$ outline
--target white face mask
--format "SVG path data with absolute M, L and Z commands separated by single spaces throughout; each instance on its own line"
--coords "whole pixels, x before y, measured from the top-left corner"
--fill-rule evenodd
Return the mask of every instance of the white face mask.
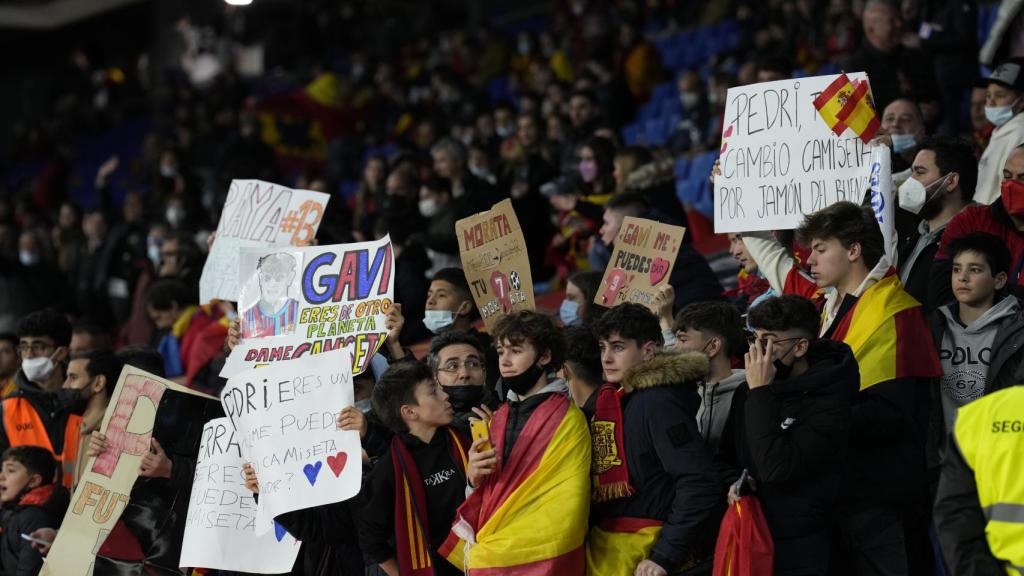
M 38 253 L 27 251 L 19 251 L 19 260 L 21 264 L 27 267 L 31 267 L 37 265 L 40 261 L 40 257 Z
M 899 207 L 914 214 L 919 214 L 922 208 L 931 200 L 941 193 L 942 187 L 946 182 L 952 173 L 949 173 L 926 186 L 914 178 L 909 178 L 898 188 Z M 928 188 L 936 187 L 935 191 L 929 197 Z
M 176 206 L 168 207 L 165 214 L 167 222 L 171 225 L 175 227 L 182 223 L 185 217 L 185 212 L 183 208 Z
M 23 359 L 21 367 L 29 381 L 39 384 L 45 383 L 52 373 L 55 367 L 53 361 L 48 357 L 35 357 Z
M 151 244 L 147 246 L 147 255 L 149 259 L 150 259 L 154 266 L 159 266 L 160 261 L 161 257 L 161 247 L 155 244 Z
M 985 116 L 988 121 L 997 127 L 1000 127 L 1007 123 L 1014 115 L 1012 104 L 1011 106 L 985 107 Z
M 892 134 L 891 137 L 893 145 L 893 151 L 896 153 L 901 153 L 916 147 L 916 140 L 913 134 Z
M 442 310 L 427 310 L 423 321 L 426 328 L 435 334 L 438 334 L 453 324 L 455 316 L 452 311 Z
M 426 218 L 431 218 L 436 215 L 439 210 L 436 200 L 429 198 L 427 199 L 419 200 L 419 212 Z

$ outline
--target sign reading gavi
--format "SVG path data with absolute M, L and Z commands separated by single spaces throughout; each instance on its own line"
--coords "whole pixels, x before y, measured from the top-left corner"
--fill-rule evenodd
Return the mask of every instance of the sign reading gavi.
M 834 75 L 762 83 L 729 89 L 727 96 L 720 157 L 720 173 L 714 184 L 715 232 L 722 233 L 796 228 L 806 215 L 840 201 L 860 203 L 869 187 L 867 167 L 872 151 L 856 134 L 848 130 L 838 137 L 819 115 L 813 101 L 838 76 Z M 862 73 L 846 75 L 852 80 L 868 78 Z

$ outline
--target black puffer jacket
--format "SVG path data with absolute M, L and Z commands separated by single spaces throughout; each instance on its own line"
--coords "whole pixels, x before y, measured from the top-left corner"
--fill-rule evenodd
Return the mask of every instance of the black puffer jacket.
M 811 344 L 807 357 L 810 367 L 804 374 L 751 390 L 745 385 L 737 391 L 733 404 L 737 449 L 742 464 L 756 481 L 758 495 L 776 547 L 775 568 L 777 573 L 814 573 L 813 566 L 827 566 L 827 556 L 810 563 L 812 556 L 827 549 L 826 536 L 832 510 L 841 488 L 851 424 L 851 404 L 859 388 L 859 369 L 851 350 L 845 343 L 828 340 L 816 340 Z M 819 535 L 821 547 L 806 546 L 806 539 Z
M 623 380 L 623 441 L 630 482 L 635 491 L 632 496 L 596 505 L 592 508 L 592 517 L 597 522 L 609 518 L 632 517 L 664 521 L 659 537 L 650 554 L 650 559 L 671 573 L 686 565 L 705 560 L 713 550 L 714 540 L 724 507 L 725 495 L 718 480 L 710 453 L 697 428 L 696 417 L 699 401 L 695 385 L 707 374 L 708 362 L 703 354 L 662 351 L 650 360 L 633 368 Z
M 68 492 L 62 485 L 48 485 L 33 489 L 19 499 L 17 503 L 4 506 L 0 515 L 0 526 L 2 530 L 0 537 L 0 575 L 5 576 L 36 576 L 43 564 L 43 557 L 31 547 L 31 543 L 21 538 L 21 534 L 29 534 L 41 528 L 59 528 L 70 500 Z

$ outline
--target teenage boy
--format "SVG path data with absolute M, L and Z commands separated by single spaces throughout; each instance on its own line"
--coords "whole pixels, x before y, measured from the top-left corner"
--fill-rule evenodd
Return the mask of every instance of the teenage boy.
M 931 326 L 943 370 L 941 390 L 942 439 L 952 432 L 958 409 L 968 403 L 994 391 L 1024 382 L 1024 314 L 1016 297 L 1002 294 L 1008 280 L 1010 253 L 1005 244 L 995 236 L 985 233 L 972 233 L 953 240 L 947 248 L 952 258 L 952 288 L 956 301 L 932 313 Z
M 395 434 L 388 453 L 378 460 L 366 484 L 365 504 L 357 519 L 360 544 L 367 562 L 378 565 L 388 576 L 431 574 L 462 574 L 461 570 L 450 564 L 437 552 L 448 535 L 456 510 L 465 498 L 467 442 L 450 427 L 453 411 L 447 394 L 426 365 L 416 362 L 404 362 L 389 366 L 372 392 L 373 413 Z
M 675 319 L 674 333 L 677 341 L 677 349 L 688 352 L 697 352 L 709 357 L 709 374 L 699 382 L 697 387 L 700 398 L 700 406 L 697 412 L 698 429 L 714 455 L 719 454 L 719 446 L 726 428 L 733 394 L 745 381 L 744 369 L 732 369 L 732 358 L 741 356 L 745 352 L 747 340 L 741 317 L 734 306 L 725 302 L 709 302 L 688 305 L 679 311 Z
M 749 320 L 756 338 L 745 357 L 747 383 L 734 394 L 733 407 L 736 437 L 722 441 L 735 441 L 739 460 L 756 482 L 756 488 L 774 544 L 774 573 L 781 576 L 829 573 L 829 523 L 845 470 L 845 457 L 850 429 L 850 405 L 859 388 L 859 370 L 849 346 L 840 342 L 817 338 L 819 315 L 813 303 L 799 296 L 785 295 L 768 298 L 750 311 Z M 735 500 L 748 485 L 730 490 L 730 500 Z
M 452 426 L 465 437 L 470 437 L 470 418 L 475 416 L 473 409 L 483 405 L 492 410 L 497 408 L 498 403 L 493 388 L 486 385 L 487 376 L 486 355 L 477 333 L 466 331 L 446 331 L 432 339 L 428 353 L 427 361 L 437 381 L 441 385 L 448 397 L 454 411 Z
M 122 361 L 109 350 L 91 350 L 73 355 L 67 369 L 67 376 L 61 394 L 70 413 L 69 424 L 73 421 L 77 422 L 79 435 L 77 443 L 66 446 L 63 461 L 63 473 L 66 485 L 71 491 L 77 485 L 78 481 L 85 472 L 85 465 L 88 459 L 84 456 L 91 434 L 99 429 L 110 399 L 123 367 Z
M 454 526 L 441 552 L 459 567 L 466 566 L 468 576 L 483 574 L 551 574 L 581 576 L 584 572 L 584 546 L 589 508 L 590 436 L 584 416 L 568 398 L 566 382 L 554 376 L 563 364 L 565 346 L 560 329 L 549 317 L 529 310 L 503 317 L 494 327 L 502 386 L 509 398 L 494 414 L 489 425 L 489 439 L 477 438 L 470 451 L 467 475 L 472 492 L 457 513 Z M 461 564 L 456 557 L 464 551 L 465 559 Z
M 588 575 L 640 574 L 662 576 L 708 564 L 724 495 L 717 479 L 707 447 L 701 439 L 695 418 L 700 402 L 695 386 L 707 374 L 708 360 L 703 354 L 658 350 L 663 339 L 657 317 L 642 305 L 627 302 L 609 310 L 593 327 L 599 340 L 606 385 L 598 389 L 595 415 L 591 427 L 593 435 L 593 496 L 595 503 L 588 545 Z
M 22 576 L 38 573 L 43 563 L 42 555 L 33 548 L 30 542 L 22 538 L 22 534 L 31 534 L 41 528 L 59 526 L 68 506 L 70 497 L 66 489 L 54 483 L 57 472 L 55 459 L 47 449 L 35 446 L 15 446 L 4 451 L 0 471 L 0 525 L 3 529 L 0 539 L 0 573 L 4 576 Z
M 927 426 L 927 383 L 942 372 L 920 304 L 909 295 L 885 255 L 882 235 L 872 209 L 842 201 L 807 216 L 797 232 L 798 241 L 811 249 L 808 259 L 810 277 L 806 276 L 779 243 L 762 234 L 744 235 L 746 245 L 776 290 L 812 298 L 828 288 L 818 336 L 848 343 L 860 368 L 860 392 L 854 402 L 847 484 L 838 518 L 844 558 L 839 560 L 859 574 L 873 574 L 879 565 L 891 566 L 894 574 L 906 574 L 908 562 L 903 525 L 904 508 L 915 505 L 924 481 Z

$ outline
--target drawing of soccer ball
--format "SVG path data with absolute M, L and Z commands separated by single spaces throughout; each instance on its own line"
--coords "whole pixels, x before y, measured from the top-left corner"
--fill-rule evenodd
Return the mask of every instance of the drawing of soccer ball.
M 521 283 L 519 275 L 517 271 L 511 271 L 509 279 L 510 283 L 513 289 L 517 290 L 521 290 Z

